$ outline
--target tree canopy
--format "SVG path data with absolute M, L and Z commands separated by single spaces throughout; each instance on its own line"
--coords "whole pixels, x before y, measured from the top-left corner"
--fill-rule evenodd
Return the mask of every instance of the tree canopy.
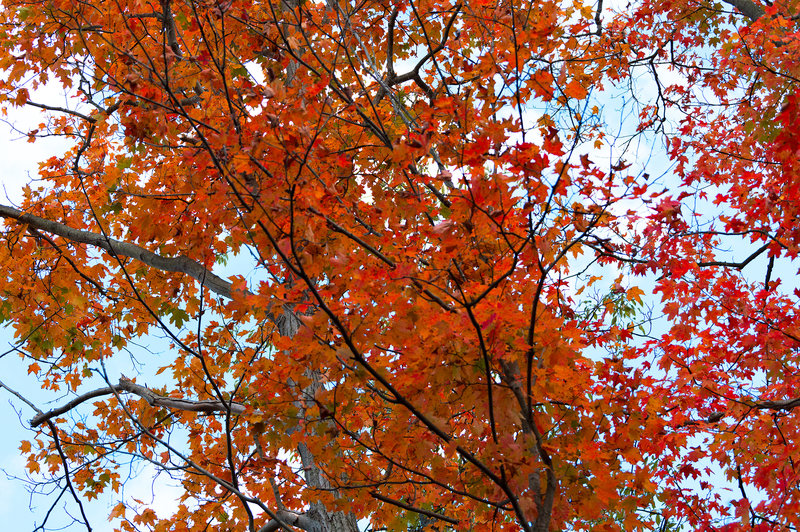
M 20 445 L 34 481 L 54 480 L 86 530 L 109 526 L 90 522 L 82 501 L 120 493 L 108 516 L 117 530 L 323 531 L 480 530 L 793 529 L 800 526 L 800 419 L 800 324 L 795 276 L 800 238 L 800 110 L 798 4 L 793 0 L 638 0 L 626 4 L 597 0 L 274 0 L 3 0 L 0 30 L 0 106 L 42 114 L 41 126 L 25 133 L 31 143 L 55 135 L 71 142 L 64 154 L 44 160 L 19 205 L 0 205 L 0 318 L 15 334 L 15 348 L 29 363 L 30 384 L 2 382 L 2 388 L 30 407 L 33 436 Z M 146 462 L 181 485 L 174 512 L 166 515 L 122 496 L 124 465 Z M 117 361 L 158 335 L 170 345 L 135 374 L 121 374 Z M 26 398 L 25 388 L 40 385 L 54 402 L 46 407 Z M 57 100 L 40 99 L 55 86 L 64 94 Z

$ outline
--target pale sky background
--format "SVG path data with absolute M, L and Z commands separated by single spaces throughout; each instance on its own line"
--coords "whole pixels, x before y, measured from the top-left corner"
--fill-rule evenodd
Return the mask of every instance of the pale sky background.
M 23 482 L 9 477 L 26 478 L 25 461 L 19 454 L 20 441 L 34 434 L 28 430 L 27 422 L 34 414 L 27 406 L 3 390 L 0 394 L 0 419 L 4 428 L 0 442 L 0 466 L 4 470 L 0 475 L 0 520 L 8 530 L 33 530 L 34 515 L 28 508 L 31 501 Z M 55 153 L 61 143 L 52 139 L 32 144 L 27 142 L 22 134 L 14 129 L 28 131 L 36 127 L 40 120 L 39 113 L 28 110 L 14 110 L 0 125 L 0 160 L 3 164 L 0 171 L 1 201 L 5 204 L 17 205 L 21 197 L 21 188 L 37 175 L 38 166 L 35 162 Z M 0 364 L 0 379 L 7 385 L 13 387 L 17 386 L 20 393 L 29 394 L 38 391 L 30 389 L 31 377 L 27 375 L 27 366 L 15 352 L 5 353 Z M 13 339 L 11 332 L 6 328 L 0 328 L 0 354 L 8 350 Z M 47 504 L 43 499 L 37 502 Z
M 0 522 L 6 530 L 32 530 L 39 524 L 51 501 L 45 497 L 36 497 L 32 500 L 22 480 L 26 478 L 25 461 L 19 453 L 20 440 L 32 438 L 33 432 L 29 430 L 27 422 L 34 414 L 28 406 L 2 390 L 0 394 L 0 419 L 4 428 L 0 442 L 0 466 L 4 472 L 0 474 Z M 66 144 L 58 139 L 43 139 L 30 144 L 22 133 L 37 128 L 43 116 L 34 109 L 15 109 L 0 125 L 0 159 L 3 163 L 0 171 L 1 201 L 5 204 L 18 205 L 21 198 L 21 188 L 37 176 L 39 162 L 63 150 Z M 40 399 L 39 408 L 46 408 L 44 401 L 49 400 L 33 384 L 33 378 L 27 374 L 27 364 L 14 352 L 5 352 L 10 349 L 13 339 L 12 332 L 5 328 L 0 328 L 0 353 L 4 353 L 0 366 L 0 381 L 34 400 Z M 60 502 L 54 514 L 53 524 L 67 525 L 62 512 L 57 509 L 64 505 Z M 42 99 L 57 97 L 57 93 L 46 94 L 40 93 L 33 97 Z
M 26 479 L 25 461 L 20 455 L 19 446 L 22 439 L 31 439 L 34 433 L 29 429 L 28 421 L 35 414 L 29 407 L 4 390 L 0 390 L 0 421 L 3 427 L 0 439 L 0 529 L 13 531 L 31 531 L 42 522 L 42 518 L 53 501 L 53 497 L 41 496 L 30 496 L 22 479 Z M 37 178 L 38 162 L 62 153 L 70 145 L 62 139 L 44 138 L 30 144 L 23 133 L 39 127 L 45 116 L 36 109 L 27 108 L 10 110 L 8 117 L 0 122 L 0 159 L 3 163 L 0 172 L 0 202 L 17 206 L 21 198 L 21 188 Z M 40 409 L 46 410 L 64 402 L 64 398 L 42 393 L 35 384 L 34 377 L 27 374 L 27 364 L 14 352 L 7 352 L 13 343 L 13 332 L 0 326 L 0 381 L 34 401 Z M 169 513 L 175 499 L 175 491 L 161 485 L 156 498 L 152 492 L 153 470 L 139 469 L 133 471 L 133 479 L 126 484 L 125 493 L 129 498 L 134 497 L 146 502 L 154 501 L 154 508 L 161 513 Z M 92 524 L 102 531 L 107 525 L 106 518 L 112 505 L 112 499 L 107 494 L 92 502 L 82 501 Z M 67 515 L 78 515 L 77 507 L 69 496 L 63 496 L 48 521 L 48 529 L 61 528 L 70 524 L 71 520 Z M 59 89 L 37 91 L 32 95 L 31 100 L 53 104 L 69 104 Z M 166 348 L 163 341 L 155 340 L 153 349 Z M 88 391 L 94 386 L 84 384 L 79 391 Z M 86 529 L 82 525 L 74 524 L 69 530 Z M 136 374 L 130 368 L 127 374 Z M 124 364 L 124 355 L 119 361 Z M 127 471 L 122 470 L 123 479 Z

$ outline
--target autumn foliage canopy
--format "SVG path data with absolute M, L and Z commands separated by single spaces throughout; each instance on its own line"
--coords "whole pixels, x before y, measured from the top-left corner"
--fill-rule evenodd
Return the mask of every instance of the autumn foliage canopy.
M 800 32 L 796 0 L 635 0 L 631 3 L 590 0 L 92 0 L 2 0 L 0 107 L 42 115 L 40 127 L 22 133 L 31 142 L 58 135 L 71 145 L 61 156 L 45 158 L 19 204 L 0 205 L 0 318 L 15 335 L 15 349 L 29 364 L 30 384 L 2 382 L 5 394 L 30 412 L 32 436 L 21 444 L 33 482 L 56 481 L 82 528 L 130 530 L 409 530 L 787 530 L 800 526 L 800 323 L 796 277 L 800 241 Z M 181 486 L 172 513 L 123 496 L 129 463 L 147 463 Z M 111 494 L 110 522 L 93 523 L 83 504 Z M 27 400 L 24 388 L 39 385 L 50 395 L 48 405 Z M 120 370 L 135 351 L 140 371 Z

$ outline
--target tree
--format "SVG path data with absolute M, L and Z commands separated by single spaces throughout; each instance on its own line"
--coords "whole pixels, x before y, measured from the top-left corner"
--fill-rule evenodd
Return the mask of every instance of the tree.
M 377 530 L 628 530 L 666 527 L 783 529 L 800 526 L 797 456 L 800 431 L 798 289 L 777 275 L 796 267 L 800 230 L 798 27 L 795 2 L 678 0 L 605 7 L 602 2 L 438 0 L 343 2 L 206 0 L 6 2 L 0 34 L 3 105 L 43 111 L 43 123 L 27 137 L 61 136 L 75 143 L 64 155 L 41 162 L 39 187 L 27 187 L 21 205 L 3 205 L 1 319 L 12 328 L 31 374 L 59 403 L 50 411 L 34 404 L 17 385 L 1 384 L 33 409 L 34 438 L 21 444 L 31 473 L 56 478 L 90 530 L 81 501 L 121 488 L 120 467 L 132 460 L 147 462 L 179 480 L 183 492 L 172 516 L 120 499 L 110 514 L 120 530 L 356 530 L 361 519 Z M 155 332 L 167 336 L 171 349 L 140 375 L 120 375 L 115 361 Z M 38 100 L 36 88 L 62 86 L 67 103 Z

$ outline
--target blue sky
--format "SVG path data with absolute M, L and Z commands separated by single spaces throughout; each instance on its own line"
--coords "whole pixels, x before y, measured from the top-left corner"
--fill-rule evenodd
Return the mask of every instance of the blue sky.
M 26 487 L 27 471 L 19 450 L 20 441 L 33 438 L 34 432 L 29 429 L 28 422 L 34 413 L 29 407 L 6 391 L 0 391 L 0 421 L 3 427 L 3 435 L 0 439 L 0 519 L 3 529 L 18 531 L 32 530 L 41 523 L 54 498 L 41 495 L 31 496 Z M 38 162 L 64 151 L 67 145 L 62 139 L 46 138 L 38 140 L 35 144 L 27 142 L 24 133 L 37 127 L 43 118 L 38 111 L 29 109 L 11 110 L 6 121 L 0 123 L 0 160 L 4 161 L 3 172 L 0 176 L 0 203 L 16 205 L 21 200 L 21 188 L 37 176 Z M 42 393 L 31 376 L 27 374 L 27 364 L 13 349 L 13 330 L 0 327 L 0 354 L 4 354 L 0 363 L 0 381 L 34 401 L 39 408 L 46 410 L 63 402 L 63 398 Z M 152 486 L 153 470 L 132 470 L 133 478 L 126 486 L 126 494 L 144 501 L 154 500 Z M 63 528 L 71 523 L 70 515 L 77 515 L 77 508 L 71 499 L 66 496 L 59 501 L 48 522 L 48 529 Z M 103 527 L 112 502 L 109 494 L 96 501 L 83 502 L 93 524 Z M 40 91 L 34 97 L 50 103 L 64 100 L 64 96 L 54 91 Z M 163 510 L 167 510 L 174 497 L 161 491 L 155 501 Z M 75 525 L 68 529 L 85 529 Z

